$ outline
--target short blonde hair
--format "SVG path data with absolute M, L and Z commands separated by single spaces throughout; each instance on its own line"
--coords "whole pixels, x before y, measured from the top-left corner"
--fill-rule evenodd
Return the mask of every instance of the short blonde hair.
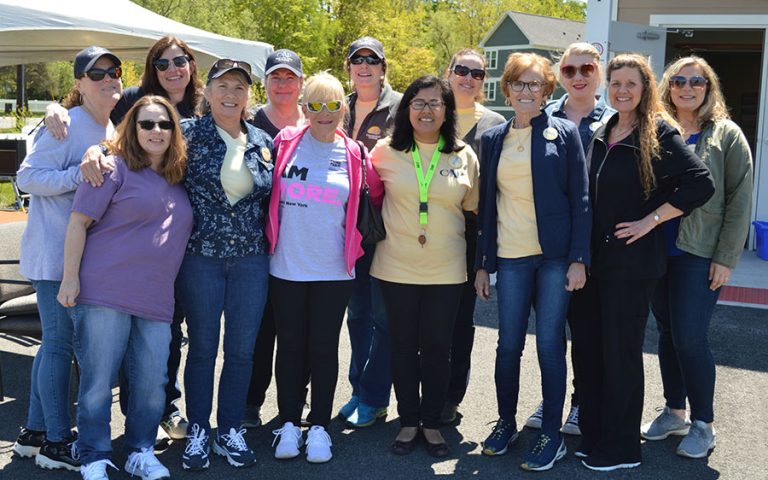
M 678 74 L 686 66 L 697 66 L 701 69 L 703 77 L 708 81 L 704 100 L 697 112 L 697 122 L 700 127 L 711 121 L 716 121 L 730 118 L 726 104 L 720 85 L 719 79 L 713 68 L 703 58 L 696 56 L 687 56 L 679 59 L 667 66 L 659 85 L 659 93 L 662 101 L 668 113 L 677 119 L 677 110 L 671 99 L 670 88 L 670 78 Z
M 569 45 L 560 57 L 558 61 L 557 78 L 560 83 L 562 79 L 559 67 L 569 56 L 576 56 L 580 55 L 589 56 L 594 59 L 596 67 L 596 72 L 598 76 L 598 84 L 603 77 L 602 67 L 600 61 L 600 54 L 594 45 L 586 42 L 577 42 Z
M 248 100 L 240 115 L 243 120 L 248 120 L 251 116 L 249 109 L 252 97 L 251 85 L 249 85 L 245 78 L 244 73 L 237 71 L 229 71 L 218 77 L 207 82 L 209 83 L 204 87 L 204 91 L 207 91 L 213 83 L 224 78 L 236 78 L 239 82 L 245 86 L 248 92 Z M 201 95 L 196 111 L 197 116 L 202 116 L 207 115 L 211 110 L 210 105 L 204 95 Z
M 517 52 L 509 55 L 500 80 L 502 89 L 506 97 L 508 97 L 507 84 L 519 79 L 525 71 L 534 68 L 538 68 L 544 79 L 544 83 L 542 91 L 543 97 L 546 99 L 553 93 L 556 85 L 556 78 L 551 61 L 543 56 L 534 53 L 526 52 Z
M 345 109 L 347 103 L 343 85 L 338 79 L 327 71 L 323 71 L 309 77 L 305 82 L 303 92 L 302 98 L 304 102 L 311 101 L 320 101 L 324 102 L 331 101 L 342 101 Z

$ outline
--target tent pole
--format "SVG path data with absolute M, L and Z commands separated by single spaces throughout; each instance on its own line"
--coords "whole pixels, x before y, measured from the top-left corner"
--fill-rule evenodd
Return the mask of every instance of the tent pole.
M 16 80 L 16 111 L 20 114 L 27 111 L 26 76 L 25 65 L 17 65 Z

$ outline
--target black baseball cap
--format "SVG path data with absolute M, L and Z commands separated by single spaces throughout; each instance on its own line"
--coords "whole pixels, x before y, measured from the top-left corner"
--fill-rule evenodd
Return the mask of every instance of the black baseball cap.
M 299 77 L 303 77 L 302 63 L 298 55 L 294 51 L 287 49 L 279 49 L 267 57 L 265 68 L 265 76 L 279 69 L 286 69 L 292 72 Z
M 253 80 L 251 74 L 252 70 L 251 66 L 246 62 L 238 60 L 226 59 L 220 59 L 214 62 L 208 73 L 207 83 L 210 83 L 214 79 L 218 78 L 231 71 L 237 71 L 243 74 L 248 84 L 252 86 Z
M 383 44 L 378 40 L 369 36 L 365 36 L 356 40 L 349 46 L 348 53 L 348 60 L 360 50 L 365 49 L 369 49 L 379 58 L 383 60 L 385 59 Z
M 95 63 L 103 56 L 107 56 L 111 60 L 112 60 L 116 67 L 121 65 L 120 59 L 105 48 L 98 46 L 90 46 L 80 51 L 76 56 L 74 62 L 74 76 L 76 79 L 81 77 L 92 68 Z

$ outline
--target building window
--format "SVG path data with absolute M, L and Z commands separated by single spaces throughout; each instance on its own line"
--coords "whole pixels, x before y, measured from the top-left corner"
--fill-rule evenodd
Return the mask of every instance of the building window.
M 492 70 L 497 68 L 498 56 L 498 51 L 495 50 L 491 51 L 486 51 L 485 54 L 487 69 Z
M 485 98 L 489 101 L 495 101 L 496 93 L 496 81 L 486 81 L 483 86 Z

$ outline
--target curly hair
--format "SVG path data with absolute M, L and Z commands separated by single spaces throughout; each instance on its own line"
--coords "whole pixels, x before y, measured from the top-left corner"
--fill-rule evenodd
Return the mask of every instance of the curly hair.
M 610 85 L 612 73 L 617 70 L 624 68 L 632 68 L 637 70 L 641 78 L 642 86 L 642 94 L 638 105 L 635 111 L 638 123 L 637 127 L 640 145 L 639 170 L 645 197 L 649 197 L 651 192 L 656 185 L 656 181 L 652 166 L 652 161 L 660 156 L 660 145 L 657 134 L 657 121 L 661 119 L 679 129 L 679 125 L 666 111 L 659 95 L 654 74 L 648 60 L 642 55 L 630 53 L 618 55 L 611 60 L 607 67 L 607 81 Z
M 180 120 L 176 110 L 165 97 L 157 95 L 146 95 L 138 100 L 127 113 L 124 119 L 117 127 L 115 136 L 105 143 L 109 151 L 121 156 L 130 170 L 135 171 L 149 167 L 151 164 L 138 140 L 137 125 L 137 118 L 141 108 L 151 105 L 160 105 L 165 109 L 168 116 L 174 125 L 172 130 L 169 148 L 166 150 L 159 174 L 160 173 L 170 184 L 180 183 L 184 177 L 187 157 L 185 140 L 179 125 Z
M 659 91 L 661 99 L 668 113 L 677 119 L 677 109 L 671 99 L 670 84 L 670 78 L 678 74 L 684 68 L 688 66 L 697 66 L 702 71 L 702 75 L 707 81 L 706 91 L 704 101 L 697 111 L 697 122 L 699 127 L 711 121 L 725 120 L 730 118 L 718 77 L 714 70 L 705 59 L 697 56 L 689 56 L 678 59 L 667 66 L 659 85 Z

